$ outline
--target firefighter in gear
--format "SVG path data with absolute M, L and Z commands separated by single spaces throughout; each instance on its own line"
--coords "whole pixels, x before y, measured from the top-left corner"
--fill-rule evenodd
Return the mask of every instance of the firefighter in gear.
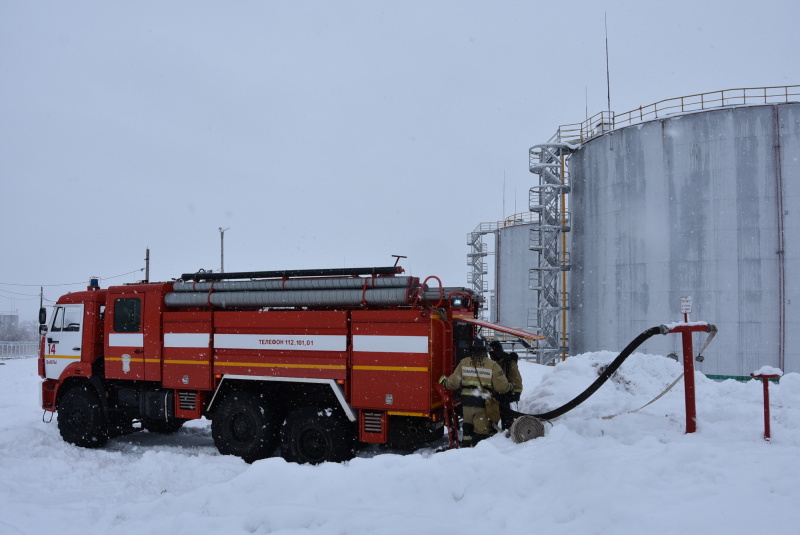
M 463 410 L 462 447 L 472 447 L 482 440 L 496 433 L 496 426 L 500 421 L 492 421 L 487 413 L 487 402 L 494 403 L 493 394 L 513 392 L 515 386 L 509 382 L 503 370 L 497 363 L 490 359 L 483 341 L 479 340 L 477 345 L 472 348 L 471 356 L 462 359 L 450 376 L 442 376 L 439 381 L 443 385 L 450 390 L 461 389 L 461 402 Z
M 502 344 L 499 341 L 495 340 L 489 344 L 491 359 L 499 364 L 508 379 L 514 386 L 513 390 L 505 394 L 496 393 L 495 396 L 500 403 L 502 429 L 509 430 L 513 422 L 514 418 L 511 408 L 511 403 L 520 401 L 523 386 L 522 379 L 518 365 L 518 355 L 515 353 L 508 353 L 503 350 Z

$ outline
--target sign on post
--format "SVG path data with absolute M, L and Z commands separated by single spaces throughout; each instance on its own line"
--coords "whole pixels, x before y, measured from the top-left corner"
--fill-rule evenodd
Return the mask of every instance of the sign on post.
M 692 296 L 681 296 L 680 301 L 681 312 L 684 316 L 684 321 L 688 323 L 688 315 L 692 313 Z

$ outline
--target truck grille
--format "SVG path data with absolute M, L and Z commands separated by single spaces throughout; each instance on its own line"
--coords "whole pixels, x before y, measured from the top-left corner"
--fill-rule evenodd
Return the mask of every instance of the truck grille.
M 365 412 L 363 416 L 364 420 L 363 423 L 363 427 L 365 432 L 370 433 L 383 434 L 383 422 L 382 413 L 378 412 Z
M 179 409 L 184 410 L 192 411 L 196 409 L 197 396 L 197 392 L 191 391 L 179 391 Z

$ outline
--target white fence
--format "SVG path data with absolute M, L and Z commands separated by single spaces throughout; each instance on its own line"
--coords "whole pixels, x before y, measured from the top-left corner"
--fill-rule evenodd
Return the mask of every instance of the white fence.
M 38 356 L 39 350 L 39 343 L 35 341 L 0 341 L 0 359 L 18 358 L 25 357 L 33 357 Z

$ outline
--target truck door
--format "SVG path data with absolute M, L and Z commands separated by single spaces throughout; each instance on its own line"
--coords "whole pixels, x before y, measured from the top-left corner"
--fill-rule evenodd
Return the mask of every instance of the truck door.
M 84 304 L 68 304 L 66 305 L 57 305 L 55 309 L 45 342 L 45 374 L 47 379 L 58 379 L 63 371 L 68 365 L 81 359 L 81 348 L 83 325 L 83 318 Z
M 117 295 L 111 302 L 110 310 L 106 309 L 106 331 L 107 343 L 105 361 L 106 377 L 119 379 L 140 380 L 145 380 L 144 327 L 143 315 L 145 294 L 141 293 L 137 294 L 132 293 L 128 295 Z

